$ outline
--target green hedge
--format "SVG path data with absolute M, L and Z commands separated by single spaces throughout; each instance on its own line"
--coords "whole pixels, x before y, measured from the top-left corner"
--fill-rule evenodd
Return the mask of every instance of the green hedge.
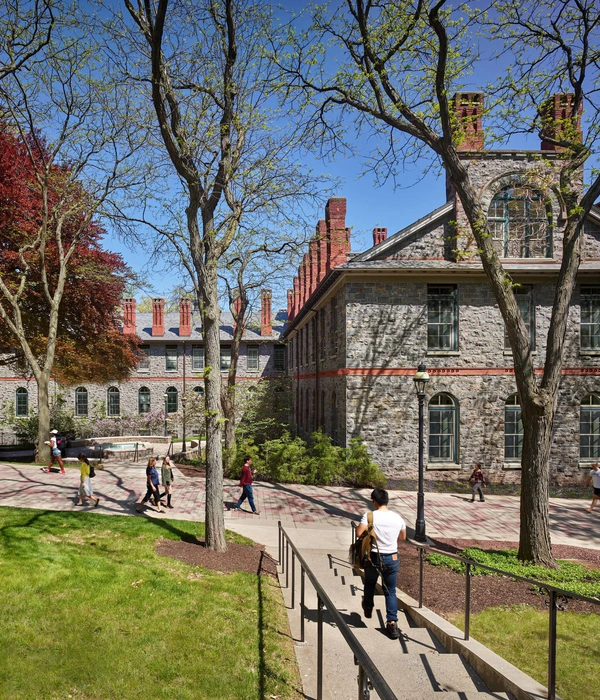
M 229 475 L 232 479 L 240 476 L 244 456 L 248 455 L 252 457 L 253 465 L 258 471 L 257 478 L 280 483 L 294 483 L 316 485 L 353 485 L 361 487 L 371 487 L 384 486 L 388 481 L 377 465 L 371 460 L 367 450 L 360 437 L 352 439 L 348 448 L 344 448 L 333 445 L 330 437 L 319 430 L 311 435 L 308 442 L 285 431 L 279 438 L 266 441 L 259 445 L 251 438 L 239 441 Z

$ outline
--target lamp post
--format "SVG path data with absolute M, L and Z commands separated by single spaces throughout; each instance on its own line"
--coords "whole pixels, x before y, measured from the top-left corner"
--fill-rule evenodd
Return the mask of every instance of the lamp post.
M 187 398 L 184 394 L 181 398 L 182 408 L 182 452 L 185 453 L 186 451 L 186 406 Z
M 417 517 L 415 525 L 415 540 L 419 542 L 426 542 L 425 514 L 424 513 L 424 494 L 423 490 L 424 486 L 424 404 L 426 384 L 430 379 L 423 362 L 418 367 L 413 379 L 418 399 L 419 410 L 418 451 L 418 483 L 417 506 Z
M 168 412 L 168 395 L 165 391 L 164 396 L 164 436 L 167 437 L 168 435 L 168 428 L 167 424 Z

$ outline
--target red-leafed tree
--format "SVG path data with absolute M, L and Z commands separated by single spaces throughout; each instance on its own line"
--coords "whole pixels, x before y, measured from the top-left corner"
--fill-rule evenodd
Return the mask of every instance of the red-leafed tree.
M 12 363 L 18 373 L 35 377 L 38 388 L 39 431 L 38 442 L 42 446 L 49 429 L 49 385 L 52 378 L 63 384 L 124 378 L 137 365 L 135 338 L 121 334 L 118 318 L 118 307 L 131 273 L 120 255 L 101 249 L 102 229 L 92 219 L 93 206 L 88 195 L 74 176 L 71 168 L 53 163 L 51 154 L 39 137 L 32 135 L 24 139 L 0 127 L 0 345 L 12 348 L 10 354 L 4 354 L 4 362 Z

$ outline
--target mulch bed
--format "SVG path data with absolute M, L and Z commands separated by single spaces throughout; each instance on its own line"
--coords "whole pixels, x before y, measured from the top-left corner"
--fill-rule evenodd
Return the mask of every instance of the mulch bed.
M 223 572 L 239 571 L 261 575 L 268 575 L 277 578 L 277 563 L 264 550 L 264 545 L 255 544 L 251 546 L 228 542 L 226 552 L 217 552 L 206 548 L 204 540 L 198 539 L 187 541 L 181 541 L 162 539 L 156 543 L 156 551 L 160 555 L 177 559 L 194 566 L 201 566 L 207 569 Z
M 532 590 L 527 583 L 494 576 L 472 576 L 471 581 L 471 612 L 476 613 L 495 606 L 510 606 L 524 604 L 547 609 L 547 597 Z M 464 611 L 465 599 L 465 576 L 443 567 L 434 566 L 424 563 L 424 583 L 423 604 L 443 616 Z M 419 570 L 419 558 L 417 549 L 405 542 L 400 548 L 401 564 L 398 579 L 398 586 L 412 597 L 418 600 Z M 468 547 L 477 547 L 483 549 L 515 549 L 519 546 L 516 542 L 496 541 L 482 541 L 463 539 L 436 539 L 435 547 L 453 554 Z M 555 545 L 552 550 L 556 558 L 574 560 L 595 568 L 600 568 L 600 551 L 565 545 Z M 595 605 L 574 599 L 570 599 L 566 608 L 568 611 L 600 613 L 600 607 Z
M 205 478 L 206 472 L 204 468 L 199 467 L 191 465 L 179 464 L 174 465 L 179 469 L 184 476 L 193 478 L 198 477 Z

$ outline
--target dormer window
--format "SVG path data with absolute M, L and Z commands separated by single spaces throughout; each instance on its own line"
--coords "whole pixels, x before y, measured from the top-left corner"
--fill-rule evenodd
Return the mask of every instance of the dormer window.
M 541 192 L 525 186 L 508 186 L 499 191 L 492 200 L 488 214 L 489 230 L 495 247 L 501 258 L 547 258 L 552 256 L 552 211 Z

